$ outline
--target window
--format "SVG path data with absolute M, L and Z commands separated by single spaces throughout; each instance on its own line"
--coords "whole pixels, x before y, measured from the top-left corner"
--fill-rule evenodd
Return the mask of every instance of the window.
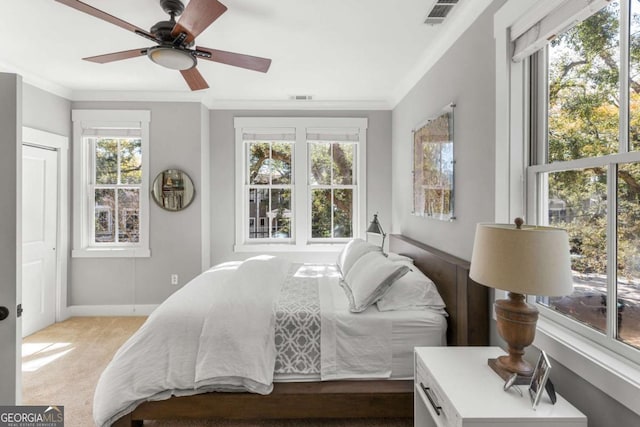
M 144 111 L 73 110 L 74 136 L 74 242 L 73 257 L 135 256 L 139 257 L 150 256 L 148 245 L 148 174 L 147 161 L 150 112 Z
M 640 209 L 640 156 L 638 152 L 640 104 L 640 40 L 637 33 L 640 28 L 640 3 L 623 1 L 611 3 L 580 23 L 558 35 L 536 58 L 544 64 L 539 70 L 547 70 L 534 75 L 547 91 L 546 99 L 534 112 L 533 122 L 546 122 L 546 131 L 540 132 L 537 139 L 532 140 L 534 165 L 529 168 L 530 191 L 536 194 L 533 215 L 539 223 L 565 228 L 569 233 L 574 281 L 574 293 L 568 296 L 536 299 L 553 312 L 571 320 L 569 326 L 618 352 L 640 361 Z M 623 16 L 630 16 L 631 26 L 622 25 Z M 620 47 L 629 45 L 628 51 Z
M 365 223 L 365 187 L 364 170 L 367 120 L 346 118 L 236 118 L 236 155 L 238 167 L 236 183 L 236 208 L 238 213 L 236 227 L 236 250 L 264 250 L 264 245 L 270 245 L 271 250 L 291 250 L 292 245 L 298 250 L 318 250 L 325 244 L 339 243 L 363 235 Z
M 607 0 L 561 0 L 550 2 L 534 0 L 508 0 L 494 16 L 496 59 L 496 144 L 495 221 L 508 223 L 518 216 L 524 216 L 529 223 L 552 221 L 571 216 L 567 200 L 554 197 L 546 189 L 556 175 L 571 170 L 585 191 L 599 190 L 606 184 L 606 232 L 607 303 L 609 307 L 617 285 L 615 277 L 617 250 L 611 243 L 616 243 L 618 222 L 608 221 L 622 204 L 612 205 L 621 190 L 611 189 L 622 165 L 640 161 L 636 145 L 625 130 L 634 123 L 627 115 L 628 84 L 615 83 L 620 87 L 618 99 L 619 125 L 616 136 L 620 144 L 616 153 L 596 157 L 579 155 L 573 160 L 548 161 L 546 146 L 548 125 L 547 60 L 549 42 L 610 4 Z M 583 324 L 553 309 L 540 305 L 540 315 L 534 344 L 572 371 L 639 415 L 638 403 L 640 396 L 638 350 L 617 337 L 615 330 L 609 327 L 617 322 L 617 309 L 605 311 L 605 333 Z M 620 32 L 619 57 L 612 63 L 625 64 L 627 60 L 634 67 L 634 46 L 629 56 L 626 46 L 636 43 L 635 36 L 623 36 L 636 33 L 626 29 L 631 11 L 637 10 L 637 3 L 629 10 L 627 1 L 616 4 L 620 11 L 620 24 L 613 27 L 603 25 L 602 30 Z M 615 81 L 626 82 L 633 70 L 623 65 L 619 67 L 619 78 L 609 74 L 608 86 Z M 597 181 L 592 171 L 594 162 L 606 167 L 606 181 Z M 595 210 L 604 206 L 595 201 L 586 201 Z M 630 319 L 623 317 L 621 333 Z M 603 309 L 602 304 L 597 303 L 594 312 Z M 540 142 L 530 147 L 530 140 Z
M 292 235 L 293 212 L 291 207 L 293 186 L 292 165 L 293 143 L 295 136 L 295 130 L 279 135 L 258 134 L 254 135 L 243 134 L 243 138 L 247 152 L 247 174 L 248 204 L 246 205 L 248 216 L 248 239 L 252 241 L 267 241 L 280 240 L 291 241 Z
M 309 162 L 309 195 L 311 214 L 311 240 L 320 241 L 327 239 L 350 239 L 354 237 L 354 196 L 358 190 L 354 176 L 359 134 L 322 134 L 307 130 L 307 147 Z

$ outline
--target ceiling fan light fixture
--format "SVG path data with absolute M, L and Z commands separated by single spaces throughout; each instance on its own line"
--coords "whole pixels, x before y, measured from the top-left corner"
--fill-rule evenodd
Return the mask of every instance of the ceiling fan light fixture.
M 159 47 L 150 48 L 147 53 L 148 57 L 155 63 L 170 69 L 177 70 L 185 70 L 193 68 L 197 64 L 197 60 L 189 51 L 169 46 L 157 46 Z

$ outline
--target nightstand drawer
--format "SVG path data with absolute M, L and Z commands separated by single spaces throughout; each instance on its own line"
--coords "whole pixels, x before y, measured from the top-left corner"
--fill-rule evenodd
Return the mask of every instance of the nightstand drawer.
M 418 393 L 422 399 L 439 426 L 444 427 L 457 427 L 457 422 L 459 417 L 453 405 L 449 400 L 421 358 L 416 358 L 416 386 L 414 392 Z

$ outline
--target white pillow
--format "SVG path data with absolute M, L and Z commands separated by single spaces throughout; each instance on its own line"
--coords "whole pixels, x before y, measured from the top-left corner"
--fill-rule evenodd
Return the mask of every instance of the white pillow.
M 414 265 L 413 259 L 411 257 L 391 252 L 387 253 L 387 257 L 391 260 L 395 262 L 404 262 L 408 264 L 409 265 Z
M 410 270 L 407 266 L 391 261 L 379 251 L 367 253 L 358 259 L 354 264 L 341 284 L 348 298 L 351 312 L 361 312 L 373 304 L 384 295 L 392 284 Z
M 367 253 L 376 251 L 380 253 L 380 248 L 361 239 L 353 239 L 347 243 L 339 255 L 337 262 L 337 265 L 342 275 L 343 279 L 346 278 L 349 271 L 357 260 Z
M 381 299 L 377 301 L 377 306 L 380 311 L 403 310 L 422 310 L 429 308 L 444 312 L 445 304 L 438 292 L 437 288 L 433 281 L 426 276 L 421 271 L 414 267 L 412 270 L 398 279 Z

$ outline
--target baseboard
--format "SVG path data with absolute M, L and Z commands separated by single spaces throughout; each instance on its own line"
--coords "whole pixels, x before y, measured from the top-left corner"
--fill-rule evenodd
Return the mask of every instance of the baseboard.
M 148 304 L 144 305 L 77 305 L 68 307 L 65 314 L 66 318 L 73 317 L 100 316 L 148 316 L 159 305 L 155 304 Z

